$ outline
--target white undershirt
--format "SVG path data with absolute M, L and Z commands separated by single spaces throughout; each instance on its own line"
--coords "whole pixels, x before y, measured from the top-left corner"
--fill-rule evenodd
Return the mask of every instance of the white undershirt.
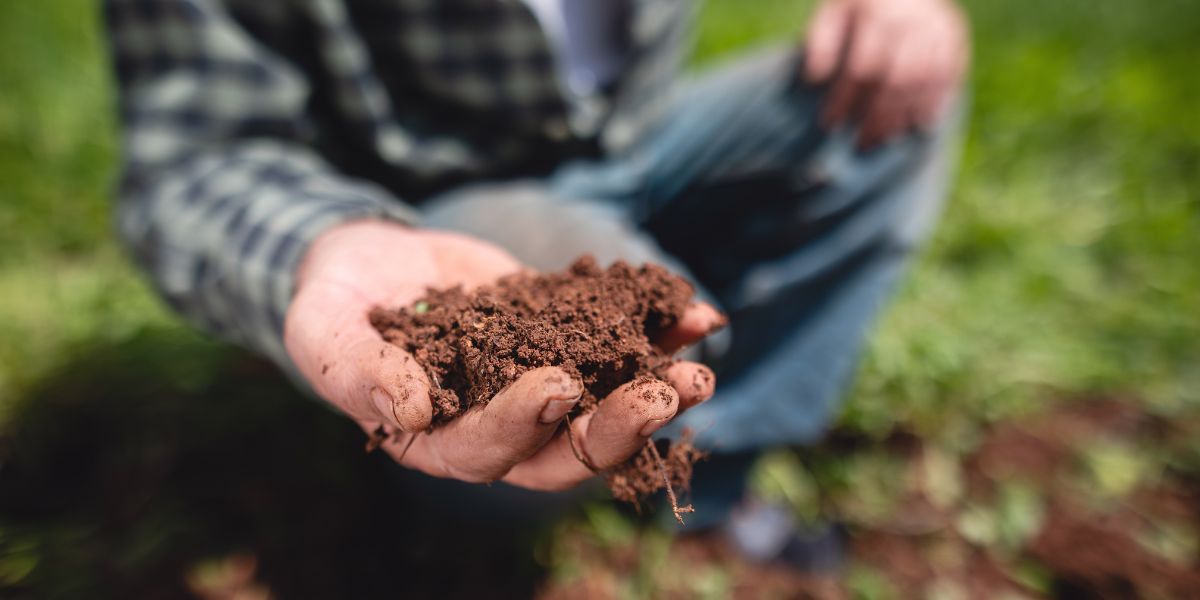
M 539 21 L 551 45 L 560 74 L 573 94 L 580 96 L 592 95 L 605 85 L 615 80 L 623 64 L 626 50 L 622 45 L 622 36 L 619 30 L 623 5 L 621 0 L 524 0 Z

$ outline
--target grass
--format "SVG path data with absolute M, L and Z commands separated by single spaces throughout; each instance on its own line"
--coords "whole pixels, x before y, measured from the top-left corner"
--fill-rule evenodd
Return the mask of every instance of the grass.
M 961 172 L 945 220 L 877 335 L 846 416 L 847 423 L 868 432 L 886 432 L 896 421 L 909 423 L 925 434 L 957 430 L 1041 404 L 1049 397 L 1131 394 L 1165 414 L 1197 410 L 1200 388 L 1200 271 L 1194 262 L 1200 251 L 1200 115 L 1193 109 L 1200 82 L 1190 71 L 1200 44 L 1200 9 L 1193 2 L 1069 2 L 968 2 L 975 38 L 971 119 Z M 803 5 L 783 1 L 755 3 L 756 11 L 734 2 L 711 2 L 702 22 L 700 54 L 704 60 L 733 46 L 764 38 L 791 39 Z
M 877 439 L 902 426 L 953 456 L 968 452 L 986 424 L 1061 403 L 1100 397 L 1132 398 L 1166 420 L 1200 419 L 1200 119 L 1195 57 L 1200 55 L 1200 4 L 1187 0 L 968 1 L 975 37 L 971 112 L 961 169 L 945 219 L 880 326 L 842 419 L 843 428 Z M 0 433 L 10 426 L 19 405 L 83 354 L 140 340 L 149 332 L 195 353 L 198 366 L 226 350 L 202 341 L 165 310 L 122 257 L 110 233 L 108 214 L 118 146 L 114 131 L 113 100 L 95 3 L 82 0 L 0 3 Z M 699 64 L 747 44 L 796 38 L 811 2 L 712 0 L 699 19 Z M 867 485 L 887 468 L 872 457 L 839 459 L 836 476 L 809 473 L 786 457 L 774 457 L 766 469 L 766 479 L 799 505 L 815 484 Z M 1197 462 L 1200 450 L 1167 458 Z M 718 572 L 696 584 L 720 587 Z M 187 364 L 175 374 L 187 380 Z M 196 367 L 195 378 L 211 372 Z
M 72 353 L 72 349 L 94 338 L 122 339 L 143 326 L 170 321 L 116 249 L 109 226 L 109 199 L 117 156 L 112 90 L 106 65 L 96 3 L 60 1 L 45 3 L 8 3 L 0 8 L 0 164 L 0 318 L 0 416 L 46 370 Z

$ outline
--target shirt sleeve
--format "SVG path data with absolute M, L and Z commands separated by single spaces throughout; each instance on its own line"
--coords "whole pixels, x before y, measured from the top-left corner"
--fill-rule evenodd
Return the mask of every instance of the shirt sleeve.
M 105 0 L 105 15 L 119 87 L 123 160 L 116 219 L 118 232 L 166 300 L 180 313 L 203 328 L 267 355 L 288 371 L 293 370 L 282 343 L 282 323 L 293 292 L 296 266 L 313 238 L 334 225 L 354 219 L 382 218 L 415 223 L 415 212 L 377 185 L 341 176 L 311 148 L 311 123 L 306 113 L 311 85 L 297 68 L 259 43 L 215 0 Z

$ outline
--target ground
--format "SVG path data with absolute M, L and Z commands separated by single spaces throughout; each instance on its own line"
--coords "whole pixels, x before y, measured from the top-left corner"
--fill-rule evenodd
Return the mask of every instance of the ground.
M 118 147 L 96 4 L 80 0 L 0 3 L 0 595 L 7 597 L 172 597 L 240 590 L 243 596 L 358 596 L 401 588 L 413 595 L 498 590 L 514 596 L 572 597 L 585 590 L 601 597 L 976 597 L 979 590 L 1023 596 L 1128 597 L 1194 593 L 1200 543 L 1196 495 L 1200 472 L 1200 167 L 1200 76 L 1200 4 L 1186 0 L 968 1 L 976 39 L 969 129 L 960 173 L 945 220 L 882 323 L 836 430 L 818 447 L 780 451 L 761 462 L 754 483 L 763 494 L 790 503 L 803 519 L 837 522 L 851 535 L 852 561 L 835 580 L 801 580 L 780 570 L 740 563 L 709 538 L 674 539 L 654 523 L 598 499 L 547 529 L 515 536 L 462 529 L 432 536 L 397 515 L 429 508 L 387 492 L 388 468 L 379 458 L 362 459 L 360 434 L 326 410 L 298 398 L 269 366 L 191 332 L 157 302 L 121 255 L 110 235 L 109 198 Z M 787 0 L 709 1 L 700 21 L 697 69 L 748 43 L 794 39 L 811 5 Z

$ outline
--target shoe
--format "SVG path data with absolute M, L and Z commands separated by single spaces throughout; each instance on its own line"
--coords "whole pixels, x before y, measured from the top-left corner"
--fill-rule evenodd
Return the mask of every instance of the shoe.
M 847 541 L 845 533 L 840 527 L 827 523 L 799 524 L 791 510 L 783 506 L 765 503 L 754 499 L 747 499 L 734 508 L 720 530 L 727 542 L 742 556 L 751 562 L 781 564 L 806 573 L 827 574 L 839 571 L 845 565 Z

